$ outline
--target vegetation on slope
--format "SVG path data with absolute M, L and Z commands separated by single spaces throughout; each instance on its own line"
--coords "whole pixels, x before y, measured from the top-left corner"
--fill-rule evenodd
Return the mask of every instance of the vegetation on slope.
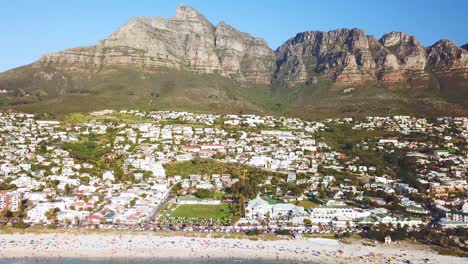
M 0 89 L 6 89 L 9 93 L 0 95 L 0 108 L 32 112 L 46 112 L 60 115 L 73 112 L 87 112 L 97 110 L 110 109 L 173 110 L 199 112 L 234 113 L 276 114 L 311 119 L 321 119 L 330 117 L 349 116 L 387 115 L 406 114 L 432 116 L 453 114 L 462 115 L 466 112 L 467 106 L 464 100 L 459 98 L 455 103 L 447 101 L 440 96 L 443 92 L 433 88 L 395 91 L 373 84 L 344 91 L 343 88 L 337 87 L 330 81 L 318 77 L 309 83 L 290 88 L 275 84 L 271 86 L 262 86 L 244 83 L 239 83 L 215 74 L 196 74 L 183 71 L 164 69 L 142 69 L 126 67 L 110 67 L 94 73 L 79 71 L 71 75 L 49 67 L 38 67 L 26 66 L 0 74 Z

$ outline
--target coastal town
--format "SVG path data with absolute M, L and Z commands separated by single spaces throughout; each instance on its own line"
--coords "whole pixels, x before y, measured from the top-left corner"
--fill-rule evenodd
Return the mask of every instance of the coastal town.
M 407 116 L 326 119 L 321 121 L 307 121 L 296 118 L 239 114 L 221 115 L 166 111 L 104 110 L 87 114 L 71 114 L 55 120 L 49 116 L 14 112 L 0 112 L 0 221 L 2 225 L 23 228 L 42 226 L 54 229 L 61 228 L 195 231 L 251 234 L 268 233 L 298 237 L 314 234 L 334 234 L 340 238 L 355 234 L 386 243 L 410 237 L 422 241 L 429 238 L 438 245 L 467 250 L 468 208 L 468 117 L 422 118 Z

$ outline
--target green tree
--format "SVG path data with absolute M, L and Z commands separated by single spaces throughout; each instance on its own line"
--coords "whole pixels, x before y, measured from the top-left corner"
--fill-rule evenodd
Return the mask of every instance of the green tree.
M 214 196 L 214 192 L 210 191 L 212 190 L 205 189 L 199 188 L 201 189 L 197 189 L 196 193 L 195 191 L 195 196 L 202 199 L 209 198 L 213 198 Z
M 56 224 L 57 220 L 57 214 L 60 210 L 59 208 L 56 208 L 48 210 L 45 214 L 46 218 L 53 224 Z

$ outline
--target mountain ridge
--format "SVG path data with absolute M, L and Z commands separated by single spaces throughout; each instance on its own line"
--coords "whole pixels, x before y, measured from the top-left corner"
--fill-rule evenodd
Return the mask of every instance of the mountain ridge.
M 180 5 L 172 18 L 150 17 L 139 17 L 131 18 L 108 37 L 94 46 L 78 47 L 44 55 L 36 62 L 0 74 L 0 90 L 5 91 L 0 97 L 0 104 L 4 107 L 38 103 L 44 101 L 56 102 L 63 96 L 74 94 L 91 96 L 114 93 L 113 97 L 136 95 L 148 101 L 159 102 L 166 96 L 164 103 L 170 105 L 171 100 L 177 104 L 196 105 L 195 99 L 201 104 L 215 105 L 232 104 L 235 109 L 247 106 L 246 110 L 274 111 L 304 107 L 313 109 L 322 107 L 317 99 L 345 102 L 353 109 L 365 99 L 350 91 L 363 89 L 362 94 L 379 101 L 388 98 L 404 100 L 398 93 L 410 94 L 416 98 L 424 97 L 431 102 L 440 101 L 444 103 L 430 103 L 430 109 L 447 108 L 451 103 L 463 104 L 455 107 L 457 114 L 466 110 L 468 94 L 468 56 L 467 45 L 459 47 L 449 40 L 441 40 L 428 47 L 422 46 L 416 37 L 403 32 L 388 32 L 378 39 L 357 28 L 351 29 L 346 28 L 327 31 L 307 31 L 298 33 L 273 51 L 263 39 L 238 30 L 224 22 L 214 25 L 193 8 Z M 181 82 L 164 78 L 163 73 L 182 78 Z M 270 100 L 270 105 L 262 110 L 259 106 Z M 204 96 L 194 95 L 190 89 L 196 90 Z M 439 109 L 441 113 L 447 113 L 446 109 Z M 191 87 L 190 79 L 196 84 Z M 375 87 L 369 90 L 364 87 Z
M 433 78 L 454 78 L 446 73 L 455 73 L 464 79 L 468 80 L 468 52 L 448 40 L 441 40 L 428 47 L 423 47 L 415 37 L 403 32 L 392 32 L 384 34 L 380 39 L 365 34 L 363 30 L 355 28 L 353 29 L 339 29 L 326 32 L 320 31 L 308 31 L 299 33 L 287 41 L 276 50 L 277 62 L 277 68 L 274 76 L 275 80 L 287 85 L 302 83 L 308 81 L 317 75 L 322 75 L 344 86 L 362 85 L 374 81 L 391 88 L 413 88 L 428 87 Z M 407 74 L 412 74 L 410 79 Z
M 468 54 L 462 47 L 458 47 L 449 40 L 441 40 L 428 47 L 423 47 L 415 37 L 406 33 L 393 31 L 385 34 L 378 40 L 357 28 L 349 29 L 345 28 L 327 31 L 307 31 L 298 33 L 273 51 L 262 38 L 254 37 L 247 33 L 239 31 L 224 22 L 214 26 L 201 14 L 193 8 L 179 5 L 173 18 L 150 17 L 152 18 L 138 17 L 132 18 L 108 37 L 95 46 L 70 49 L 60 52 L 45 55 L 38 61 L 47 64 L 56 62 L 81 63 L 85 60 L 85 64 L 93 64 L 99 69 L 104 64 L 132 64 L 144 67 L 165 67 L 188 70 L 200 73 L 218 73 L 226 77 L 239 81 L 248 81 L 259 84 L 270 84 L 277 81 L 293 86 L 298 83 L 307 81 L 310 77 L 305 68 L 313 67 L 314 75 L 321 74 L 328 78 L 345 85 L 365 84 L 370 81 L 380 81 L 382 85 L 400 83 L 406 79 L 405 73 L 419 74 L 420 85 L 406 84 L 406 86 L 427 86 L 430 79 L 425 67 L 434 68 L 439 72 L 456 70 L 466 72 L 468 67 Z M 308 56 L 321 56 L 313 60 L 323 60 L 318 66 L 300 64 L 304 61 L 299 60 L 292 47 L 284 46 L 299 41 L 302 35 L 304 42 L 306 37 L 316 39 L 325 37 L 322 43 L 307 42 L 306 45 L 320 45 L 316 47 L 303 47 L 309 51 Z M 288 52 L 293 53 L 290 63 L 283 53 L 285 48 L 289 48 Z M 296 64 L 294 69 L 284 72 L 283 68 L 289 64 Z M 336 44 L 347 46 L 341 49 L 329 45 Z M 170 45 L 183 46 L 178 49 L 171 48 Z
M 73 49 L 45 55 L 37 62 L 45 64 L 57 63 L 68 64 L 84 63 L 98 69 L 108 64 L 115 65 L 134 65 L 142 68 L 149 67 L 166 67 L 180 70 L 184 69 L 199 73 L 216 73 L 240 81 L 250 81 L 261 84 L 269 84 L 270 80 L 269 75 L 273 70 L 274 60 L 273 52 L 262 39 L 253 37 L 247 33 L 238 31 L 224 23 L 214 26 L 206 18 L 191 7 L 179 6 L 174 17 L 168 19 L 157 17 L 148 18 L 140 17 L 132 18 L 108 37 L 95 46 L 79 48 L 80 50 Z M 250 71 L 243 72 L 243 68 Z

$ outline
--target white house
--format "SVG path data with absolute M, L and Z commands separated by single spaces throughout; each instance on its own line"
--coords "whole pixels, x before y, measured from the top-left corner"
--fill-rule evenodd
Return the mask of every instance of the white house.
M 317 223 L 330 223 L 333 219 L 345 217 L 350 219 L 363 218 L 371 215 L 370 211 L 362 211 L 355 208 L 349 207 L 339 207 L 331 206 L 333 207 L 325 206 L 323 207 L 318 207 L 310 209 L 309 216 L 312 222 Z
M 104 172 L 102 177 L 103 181 L 107 181 L 114 182 L 115 180 L 114 174 L 113 171 L 106 171 Z
M 303 207 L 285 203 L 271 204 L 264 200 L 258 195 L 255 199 L 249 201 L 245 209 L 245 215 L 246 219 L 263 218 L 269 217 L 270 219 L 274 219 L 278 218 L 282 216 L 297 216 L 306 215 Z
M 34 224 L 45 223 L 49 223 L 49 221 L 46 216 L 46 214 L 49 210 L 57 208 L 61 211 L 65 210 L 65 203 L 63 202 L 48 202 L 50 203 L 46 203 L 38 204 L 38 205 L 27 212 L 27 217 L 25 221 Z

